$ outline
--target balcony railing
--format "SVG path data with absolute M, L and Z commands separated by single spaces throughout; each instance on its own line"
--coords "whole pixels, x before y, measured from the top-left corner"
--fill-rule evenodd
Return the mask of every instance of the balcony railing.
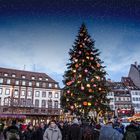
M 24 107 L 25 108 L 17 107 L 13 107 L 15 106 L 10 107 L 6 106 L 2 106 L 0 109 L 0 114 L 17 114 L 32 115 L 44 115 L 48 116 L 53 115 L 60 115 L 60 110 L 62 109 L 58 108 L 36 108 L 38 107 L 34 108 L 36 107 L 32 108 Z

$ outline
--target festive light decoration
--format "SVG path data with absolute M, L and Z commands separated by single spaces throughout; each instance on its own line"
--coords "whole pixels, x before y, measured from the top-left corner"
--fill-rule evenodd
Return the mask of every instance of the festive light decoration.
M 82 90 L 86 89 L 82 86 L 81 89 Z
M 83 52 L 80 51 L 77 53 L 81 54 Z
M 90 84 L 88 84 L 85 86 L 89 88 L 90 86 Z
M 78 68 L 80 66 L 77 64 L 75 64 L 75 67 Z
M 67 65 L 67 71 L 65 71 L 64 76 L 64 81 L 63 79 L 64 85 L 65 85 L 63 89 L 64 93 L 61 98 L 61 102 L 62 106 L 65 110 L 71 110 L 74 114 L 78 115 L 85 116 L 87 115 L 89 110 L 93 111 L 93 107 L 98 113 L 99 109 L 106 110 L 107 106 L 103 103 L 107 103 L 108 99 L 106 97 L 106 92 L 108 92 L 108 90 L 105 83 L 105 76 L 106 72 L 104 71 L 104 67 L 99 63 L 103 62 L 99 59 L 99 55 L 98 51 L 99 50 L 94 47 L 94 42 L 88 34 L 87 30 L 85 26 L 86 25 L 82 25 L 79 31 L 78 37 L 75 42 L 73 46 L 73 50 L 71 49 L 70 48 L 70 54 L 69 52 L 71 64 L 70 61 Z M 101 82 L 100 79 L 104 79 Z
M 98 89 L 101 90 L 101 88 Z
M 66 83 L 69 87 L 72 83 L 72 81 L 70 81 Z
M 91 104 L 92 103 L 88 102 L 88 106 L 91 106 Z
M 100 65 L 101 64 L 97 63 L 97 67 L 100 67 Z
M 88 90 L 90 93 L 94 91 L 91 89 Z
M 83 71 L 86 73 L 89 71 L 86 69 Z
M 86 102 L 85 100 L 83 103 L 84 106 L 87 106 L 88 104 L 87 100 Z
M 76 73 L 76 70 L 73 70 L 74 73 Z
M 93 60 L 95 58 L 91 57 L 90 56 L 90 60 Z
M 69 107 L 73 110 L 74 108 L 73 104 L 72 106 Z
M 78 62 L 78 59 L 74 59 L 75 62 Z
M 93 87 L 96 87 L 98 85 L 94 84 Z
M 70 93 L 70 90 L 68 90 L 67 93 Z

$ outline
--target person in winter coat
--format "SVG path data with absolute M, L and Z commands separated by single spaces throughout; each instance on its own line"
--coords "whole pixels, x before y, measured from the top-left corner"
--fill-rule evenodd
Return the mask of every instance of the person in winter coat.
M 34 140 L 34 135 L 35 137 L 34 132 L 34 128 L 32 124 L 29 124 L 27 127 L 27 131 L 26 129 L 24 136 L 25 134 L 25 140 Z
M 56 124 L 56 122 L 57 121 L 54 120 L 50 121 L 49 127 L 45 130 L 43 137 L 43 140 L 62 140 L 62 135 L 60 130 Z
M 123 135 L 119 132 L 113 128 L 113 123 L 112 122 L 108 122 L 108 124 L 104 126 L 101 127 L 100 133 L 99 140 L 122 140 L 123 139 Z
M 140 140 L 140 131 L 138 127 L 137 128 L 137 123 L 133 121 L 130 123 L 131 124 L 126 127 L 126 131 L 125 131 L 123 140 L 133 139 L 134 140 Z
M 63 121 L 60 121 L 58 127 L 60 129 L 62 136 L 62 140 L 66 140 L 66 129 L 65 125 Z
M 43 136 L 45 131 L 45 124 L 42 122 L 41 122 L 39 127 L 37 128 L 36 129 L 34 133 L 35 133 L 35 137 L 34 140 L 43 140 Z
M 81 140 L 82 138 L 82 130 L 80 126 L 77 118 L 75 118 L 72 123 L 72 124 L 69 128 L 69 140 Z
M 3 135 L 4 133 L 4 138 L 7 140 L 11 140 L 9 139 L 14 138 L 19 139 L 20 137 L 20 133 L 19 129 L 16 125 L 16 120 L 13 120 L 11 125 L 4 130 Z

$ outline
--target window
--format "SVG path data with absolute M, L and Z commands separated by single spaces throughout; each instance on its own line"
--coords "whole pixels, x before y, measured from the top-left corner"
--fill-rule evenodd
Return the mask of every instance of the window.
M 12 74 L 12 77 L 16 77 L 16 75 L 14 74 Z
M 10 93 L 10 89 L 6 89 L 5 91 L 5 95 L 9 95 Z
M 58 84 L 55 84 L 55 88 L 58 88 Z
M 39 87 L 39 82 L 36 82 L 36 86 Z
M 18 96 L 18 90 L 15 90 L 14 92 L 14 96 Z
M 130 101 L 130 99 L 131 98 L 127 97 L 127 101 Z
M 23 87 L 26 83 L 25 81 L 22 81 L 22 82 Z
M 40 106 L 45 107 L 46 107 L 46 100 L 42 100 L 42 105 Z
M 33 75 L 31 79 L 34 80 L 35 78 Z
M 24 98 L 21 98 L 20 101 L 20 105 L 25 106 L 26 104 L 26 102 Z
M 39 77 L 39 80 L 42 80 L 42 77 Z
M 54 108 L 58 108 L 58 101 L 54 101 Z
M 52 85 L 53 84 L 49 83 L 49 87 L 52 87 Z
M 38 91 L 35 92 L 35 97 L 39 97 L 40 96 L 40 92 Z
M 37 98 L 35 101 L 35 107 L 39 107 L 39 100 Z
M 21 92 L 21 96 L 25 96 L 25 91 L 23 89 Z
M 32 86 L 32 82 L 29 82 L 29 86 Z
M 22 75 L 22 78 L 25 79 L 25 77 L 26 76 Z
M 46 83 L 42 83 L 42 87 L 46 88 L 44 87 L 46 87 Z
M 46 92 L 44 90 L 42 93 L 42 97 L 46 97 Z
M 4 76 L 8 76 L 7 72 L 6 74 L 5 72 Z
M 52 98 L 52 92 L 49 92 L 48 97 L 51 98 Z
M 18 85 L 19 85 L 19 81 L 16 81 L 15 84 Z
M 9 103 L 9 99 L 8 98 L 4 98 L 4 105 L 8 105 Z
M 31 91 L 28 91 L 28 95 L 26 96 L 31 97 L 32 93 Z
M 27 99 L 26 102 L 27 107 L 28 106 L 32 106 L 32 100 L 31 99 Z
M 0 83 L 3 83 L 3 78 L 0 78 Z
M 7 84 L 10 84 L 11 80 L 9 79 L 7 79 Z
M 58 98 L 58 93 L 55 93 L 55 98 Z
M 2 88 L 0 88 L 0 94 L 2 94 Z
M 135 97 L 133 97 L 133 101 L 135 101 Z
M 52 100 L 48 100 L 48 108 L 52 108 Z

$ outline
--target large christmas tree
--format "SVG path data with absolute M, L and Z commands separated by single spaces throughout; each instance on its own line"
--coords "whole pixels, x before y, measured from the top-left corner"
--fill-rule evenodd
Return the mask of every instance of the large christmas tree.
M 79 31 L 77 38 L 74 43 L 73 48 L 74 49 L 70 49 L 69 53 L 70 57 L 69 62 L 67 65 L 67 70 L 66 72 L 65 70 L 63 84 L 64 82 L 63 94 L 61 100 L 62 106 L 66 112 L 66 110 L 70 110 L 71 112 L 76 114 L 77 115 L 82 115 L 87 116 L 89 111 L 94 110 L 96 110 L 96 112 L 100 112 L 101 110 L 106 111 L 108 108 L 108 102 L 109 102 L 106 96 L 108 92 L 108 87 L 107 89 L 105 77 L 106 73 L 104 69 L 106 67 L 102 66 L 103 61 L 101 61 L 99 57 L 100 53 L 99 50 L 94 47 L 94 42 L 91 38 L 86 28 L 85 24 L 82 24 L 82 25 Z

